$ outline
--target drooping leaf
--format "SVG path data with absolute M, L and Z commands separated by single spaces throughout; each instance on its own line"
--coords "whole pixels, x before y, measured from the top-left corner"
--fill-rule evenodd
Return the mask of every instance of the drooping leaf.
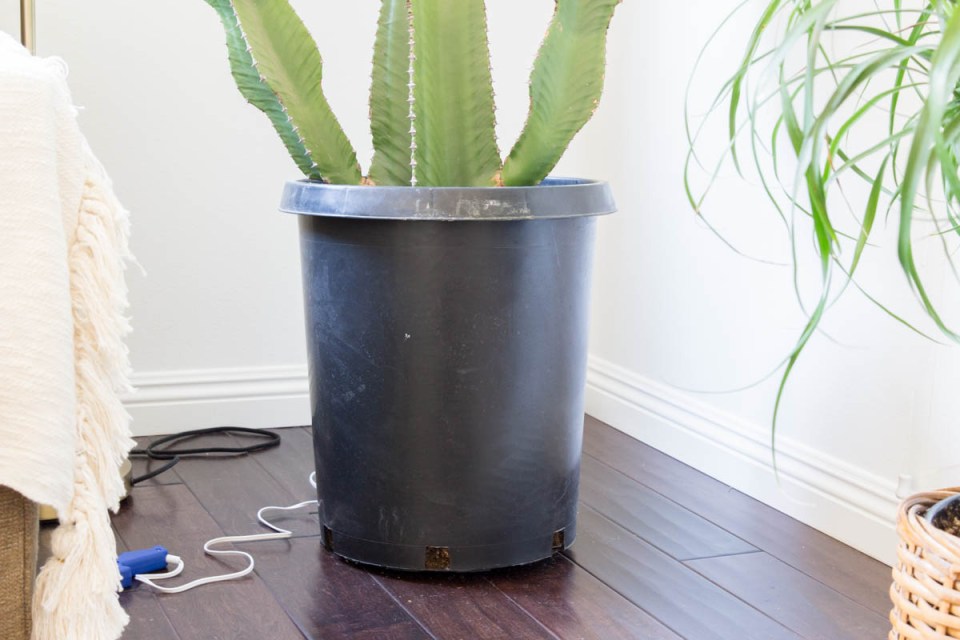
M 922 281 L 913 254 L 912 225 L 915 205 L 923 183 L 929 188 L 931 174 L 940 165 L 947 193 L 947 205 L 960 194 L 960 186 L 956 182 L 956 169 L 952 152 L 944 142 L 943 118 L 960 80 L 960 14 L 945 7 L 946 26 L 936 50 L 931 60 L 927 98 L 923 106 L 910 149 L 902 183 L 898 245 L 898 257 L 926 312 L 942 331 L 955 341 L 960 341 L 960 335 L 948 327 L 936 309 Z
M 232 0 L 244 38 L 249 46 L 254 65 L 262 78 L 273 91 L 292 122 L 319 173 L 325 181 L 340 184 L 359 184 L 362 178 L 355 152 L 330 107 L 322 91 L 322 59 L 315 43 L 305 26 L 287 0 Z
M 744 79 L 749 69 L 754 63 L 754 57 L 760 44 L 761 38 L 765 33 L 770 22 L 780 9 L 783 0 L 772 0 L 767 6 L 754 28 L 748 41 L 747 48 L 737 71 L 731 79 L 730 84 L 731 89 L 728 112 L 728 134 L 732 142 L 731 149 L 732 160 L 738 171 L 740 171 L 736 142 L 737 122 L 737 115 L 741 102 L 741 95 Z
M 552 170 L 575 135 L 590 118 L 598 106 L 604 80 L 606 37 L 609 24 L 619 0 L 558 0 L 554 14 L 534 65 L 530 80 L 530 109 L 524 129 L 504 164 L 503 183 L 508 186 L 537 184 Z
M 288 117 L 275 93 L 261 78 L 256 68 L 239 25 L 238 19 L 230 0 L 205 0 L 209 5 L 217 11 L 226 33 L 228 53 L 231 71 L 240 92 L 248 102 L 262 111 L 267 115 L 295 163 L 306 176 L 312 179 L 320 179 L 320 174 L 310 157 L 302 140 Z
M 382 0 L 374 51 L 372 80 L 370 98 L 370 122 L 375 152 L 368 176 L 376 185 L 410 185 L 412 172 L 409 92 L 409 71 L 411 47 L 407 0 Z
M 417 184 L 423 186 L 487 186 L 496 184 L 501 164 L 495 136 L 494 105 L 487 38 L 484 0 L 410 0 L 413 20 L 414 47 L 415 171 Z
M 957 161 L 960 144 L 960 25 L 953 24 L 953 0 L 921 0 L 909 8 L 894 0 L 891 8 L 877 1 L 872 8 L 836 0 L 767 0 L 748 40 L 746 53 L 725 82 L 709 111 L 725 100 L 728 145 L 709 178 L 712 185 L 724 158 L 741 170 L 737 155 L 749 151 L 761 185 L 773 206 L 771 212 L 785 221 L 792 255 L 794 287 L 807 321 L 787 359 L 775 400 L 772 437 L 776 436 L 777 417 L 793 367 L 832 306 L 851 284 L 890 317 L 921 335 L 930 338 L 866 291 L 853 279 L 871 244 L 870 237 L 885 200 L 901 209 L 900 258 L 926 312 L 947 336 L 960 341 L 939 317 L 920 280 L 912 255 L 911 220 L 919 210 L 928 213 L 938 236 L 960 232 L 960 180 Z M 798 259 L 798 244 L 812 241 L 819 273 L 819 294 L 812 309 L 800 297 L 799 276 L 805 266 Z M 708 189 L 696 195 L 685 172 L 688 198 L 699 215 Z M 846 186 L 850 180 L 870 185 L 864 208 L 849 199 L 863 193 L 862 185 L 848 191 Z M 871 128 L 878 110 L 888 125 L 883 135 Z M 762 111 L 768 102 L 770 88 L 781 98 L 768 106 L 774 117 Z M 904 162 L 898 161 L 901 146 L 911 148 L 911 157 Z M 846 277 L 839 287 L 832 286 L 835 269 Z M 739 145 L 737 138 L 745 132 L 750 146 Z M 944 192 L 945 202 L 934 201 L 930 194 Z M 940 211 L 945 211 L 949 228 L 941 227 Z M 791 180 L 785 168 L 790 165 L 796 170 Z M 696 166 L 709 168 L 697 157 Z M 690 140 L 693 145 L 704 124 Z M 953 267 L 952 251 L 945 254 Z M 849 217 L 838 215 L 845 206 Z

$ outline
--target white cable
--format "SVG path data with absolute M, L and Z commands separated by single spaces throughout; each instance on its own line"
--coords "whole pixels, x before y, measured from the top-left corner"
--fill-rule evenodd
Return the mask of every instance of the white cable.
M 287 537 L 292 536 L 292 532 L 281 528 L 273 524 L 265 519 L 262 514 L 267 511 L 275 510 L 282 511 L 290 511 L 302 508 L 306 506 L 317 505 L 318 500 L 310 500 L 289 506 L 266 506 L 257 511 L 257 518 L 260 523 Z M 274 534 L 259 534 L 262 535 L 276 535 Z
M 210 547 L 218 544 L 288 538 L 292 535 L 288 533 L 259 534 L 243 536 L 224 536 L 207 541 L 203 548 L 208 555 L 221 556 L 232 555 L 245 557 L 249 563 L 244 569 L 230 573 L 200 578 L 176 587 L 166 587 L 156 584 L 153 580 L 168 578 L 173 576 L 164 574 L 137 574 L 135 579 L 152 587 L 163 593 L 180 593 L 202 585 L 241 578 L 251 573 L 255 567 L 254 558 L 248 553 L 243 551 L 223 549 L 219 550 Z M 168 556 L 168 561 L 176 557 Z M 180 570 L 183 565 L 181 560 Z
M 177 565 L 176 568 L 168 572 L 144 574 L 146 576 L 153 579 L 165 579 L 174 577 L 182 573 L 185 565 L 181 558 L 172 554 L 168 554 L 166 557 L 166 561 L 168 565 L 173 564 Z
M 135 579 L 163 593 L 180 593 L 202 585 L 241 578 L 249 574 L 254 570 L 255 562 L 253 556 L 243 550 L 215 549 L 211 547 L 222 544 L 284 539 L 292 537 L 292 532 L 275 525 L 264 518 L 263 514 L 268 511 L 290 511 L 317 504 L 318 500 L 309 500 L 290 506 L 266 506 L 257 511 L 257 518 L 260 523 L 275 531 L 275 533 L 269 533 L 238 536 L 223 536 L 207 541 L 203 548 L 208 555 L 219 556 L 231 555 L 245 557 L 249 563 L 244 569 L 235 572 L 201 578 L 173 587 L 165 587 L 157 584 L 153 581 L 170 578 L 180 575 L 184 568 L 182 559 L 171 554 L 167 556 L 167 564 L 177 564 L 175 569 L 162 573 L 141 574 L 134 576 Z M 316 488 L 316 472 L 310 474 L 310 483 Z

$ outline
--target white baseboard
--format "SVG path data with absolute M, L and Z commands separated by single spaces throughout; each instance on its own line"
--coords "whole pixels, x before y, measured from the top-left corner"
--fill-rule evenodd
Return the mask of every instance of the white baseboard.
M 132 431 L 136 436 L 174 433 L 183 430 L 226 425 L 265 428 L 304 425 L 310 424 L 309 393 L 306 366 L 268 366 L 261 367 L 133 373 L 132 383 L 136 391 L 124 398 L 124 403 L 133 418 Z
M 750 424 L 698 401 L 688 395 L 599 358 L 591 357 L 589 361 L 586 403 L 588 413 L 620 430 L 821 531 L 887 564 L 894 562 L 896 548 L 895 519 L 897 504 L 895 480 L 876 476 L 825 453 L 785 437 L 778 437 L 777 455 L 780 483 L 778 487 L 772 468 L 768 427 Z

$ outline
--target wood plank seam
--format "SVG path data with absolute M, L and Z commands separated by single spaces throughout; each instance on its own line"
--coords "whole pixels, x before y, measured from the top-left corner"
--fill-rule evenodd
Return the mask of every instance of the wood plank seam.
M 158 609 L 169 627 L 169 630 L 173 632 L 179 640 L 184 640 L 183 639 L 163 605 L 161 600 L 156 593 L 151 593 L 151 599 L 156 601 Z
M 414 615 L 402 600 L 393 594 L 381 580 L 374 574 L 370 573 L 369 575 L 372 580 L 382 591 L 386 593 L 389 598 L 394 601 L 401 610 L 422 629 L 425 634 L 432 640 L 444 640 L 441 638 L 437 638 L 416 615 Z
M 691 509 L 685 505 L 671 497 L 646 484 L 639 479 L 630 475 L 622 470 L 593 455 L 583 452 L 581 456 L 586 457 L 641 486 L 665 500 L 675 505 L 680 509 L 689 513 L 698 518 L 705 520 L 731 537 L 741 541 L 746 545 L 754 547 L 754 551 L 758 551 L 763 550 L 755 545 L 755 543 L 745 539 L 726 528 L 703 515 Z M 610 520 L 621 526 L 620 523 L 605 514 L 604 515 Z M 645 540 L 648 544 L 660 548 L 653 542 Z M 684 560 L 691 560 L 695 558 L 685 558 Z
M 755 550 L 748 551 L 729 553 L 711 555 L 686 558 L 678 561 L 685 565 L 690 562 L 720 558 L 739 556 L 742 556 L 766 552 L 760 549 L 753 549 Z
M 634 604 L 639 609 L 645 613 L 665 627 L 679 636 L 683 637 L 681 630 L 675 628 L 653 612 L 648 610 L 641 605 L 630 599 L 629 595 L 619 590 L 614 586 L 608 583 L 604 578 L 578 562 L 573 558 L 568 555 L 565 550 L 564 555 L 565 559 L 579 567 L 625 599 Z
M 736 534 L 683 504 L 617 468 L 594 456 L 584 453 L 582 457 L 590 459 L 591 464 L 598 464 L 605 469 L 649 492 L 665 502 L 675 506 L 677 510 L 686 514 L 692 519 L 701 520 L 725 534 L 732 539 L 740 542 L 752 551 L 760 551 L 753 543 Z M 645 542 L 671 556 L 676 557 L 679 561 L 692 560 L 700 556 L 679 557 L 652 539 L 644 538 L 635 532 L 631 531 Z M 602 508 L 596 507 L 581 497 L 581 503 L 589 506 L 604 514 L 608 520 L 612 521 L 626 529 L 631 530 L 628 525 L 619 521 L 611 514 L 605 512 Z
M 787 592 L 788 597 L 800 601 L 801 605 L 797 607 L 788 606 L 778 607 L 774 604 L 772 610 L 777 611 L 777 621 L 800 635 L 815 640 L 824 637 L 836 638 L 838 633 L 845 639 L 883 636 L 889 628 L 887 617 L 852 600 L 842 593 L 796 570 L 779 559 L 763 551 L 754 557 L 761 562 L 768 560 L 775 566 L 781 565 L 800 579 L 800 583 L 792 583 L 793 590 Z M 754 565 L 749 571 L 750 579 L 737 588 L 736 571 L 727 567 L 710 575 L 711 559 L 683 563 L 689 568 L 728 593 L 735 595 L 740 591 L 744 592 L 743 600 L 756 599 L 756 593 L 751 597 L 750 587 L 770 585 L 770 578 L 762 579 L 763 571 Z M 743 554 L 736 557 L 721 557 L 712 560 L 740 562 L 754 560 Z M 831 604 L 841 603 L 841 616 L 830 615 L 830 606 L 823 606 L 824 601 Z M 805 602 L 815 610 L 796 620 L 796 613 L 803 610 Z M 810 581 L 821 594 L 813 593 L 802 585 L 803 580 Z M 790 585 L 781 575 L 773 584 Z M 763 590 L 762 601 L 771 594 L 770 586 Z M 857 627 L 868 621 L 872 628 L 868 631 Z M 829 628 L 842 620 L 844 624 L 839 628 Z M 850 633 L 857 628 L 857 636 Z M 859 635 L 865 632 L 869 635 Z
M 563 640 L 537 618 L 511 596 L 498 587 L 489 577 L 484 577 L 485 581 L 492 586 L 492 588 L 505 597 L 509 603 L 522 612 L 531 619 L 545 632 L 552 638 L 559 640 Z
M 734 593 L 729 591 L 710 579 L 689 567 L 686 567 L 685 563 L 672 559 L 679 565 L 685 568 L 705 580 L 733 598 L 739 601 L 748 608 L 758 613 L 764 618 L 766 618 L 776 625 L 788 629 L 783 623 L 764 612 Z M 586 505 L 583 505 L 601 517 L 624 531 L 628 535 L 646 544 L 650 545 L 642 538 L 625 528 L 603 514 Z M 672 630 L 683 637 L 683 633 L 679 630 L 670 626 L 649 611 L 646 612 Z M 620 593 L 626 598 L 627 594 Z M 599 579 L 604 580 L 599 576 L 595 576 Z M 575 562 L 575 558 L 570 558 Z M 612 588 L 614 586 L 607 584 Z M 634 603 L 641 607 L 638 603 Z M 581 565 L 581 567 L 586 568 Z
M 680 630 L 670 625 L 663 619 L 629 598 L 629 595 L 624 593 L 605 581 L 603 577 L 592 571 L 586 567 L 576 562 L 576 560 L 564 554 L 565 558 L 579 567 L 584 571 L 592 576 L 622 597 L 633 604 L 639 609 L 666 628 L 683 638 L 685 637 Z
M 273 597 L 290 620 L 304 637 L 305 640 L 319 640 L 307 631 L 304 626 L 285 604 L 281 596 L 283 595 L 275 590 L 271 581 L 266 577 L 261 575 L 257 569 L 255 564 L 253 573 L 262 581 L 268 591 Z
M 640 483 L 683 505 L 682 501 L 670 497 L 675 489 L 680 496 L 684 492 L 678 488 L 682 483 L 692 484 L 714 495 L 712 499 L 720 501 L 731 495 L 730 506 L 751 511 L 746 521 L 726 519 L 727 525 L 721 524 L 729 513 L 714 510 L 714 514 L 692 506 L 694 512 L 728 532 L 743 531 L 734 534 L 757 548 L 770 554 L 807 576 L 828 585 L 847 585 L 853 590 L 836 589 L 852 599 L 884 615 L 889 611 L 889 602 L 884 589 L 878 591 L 864 587 L 867 581 L 888 581 L 889 568 L 842 543 L 684 463 L 588 415 L 585 420 L 584 455 L 590 455 Z M 809 530 L 810 541 L 797 541 L 811 553 L 791 553 L 784 546 L 784 539 L 772 538 L 749 529 L 758 520 L 769 521 L 768 527 L 789 520 L 801 536 L 808 535 L 802 530 Z M 852 572 L 860 578 L 849 582 L 844 577 Z M 660 489 L 644 481 L 644 476 L 654 480 Z M 675 470 L 668 481 L 665 474 L 667 468 Z M 659 477 L 650 474 L 655 470 L 661 473 Z M 835 569 L 842 565 L 846 567 L 842 572 Z M 841 558 L 834 557 L 842 549 Z M 585 453 L 588 448 L 594 450 L 589 454 Z M 723 488 L 723 495 L 716 492 Z

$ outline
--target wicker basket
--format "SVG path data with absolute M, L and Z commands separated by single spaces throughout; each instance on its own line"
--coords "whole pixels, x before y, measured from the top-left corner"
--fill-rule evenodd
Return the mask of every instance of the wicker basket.
M 894 569 L 890 595 L 894 606 L 890 614 L 891 630 L 888 640 L 929 640 L 951 638 L 960 638 L 960 591 L 957 586 L 960 579 L 960 539 L 933 526 L 922 517 L 927 509 L 940 500 L 960 492 L 960 487 L 913 495 L 901 504 L 898 515 L 898 562 Z

